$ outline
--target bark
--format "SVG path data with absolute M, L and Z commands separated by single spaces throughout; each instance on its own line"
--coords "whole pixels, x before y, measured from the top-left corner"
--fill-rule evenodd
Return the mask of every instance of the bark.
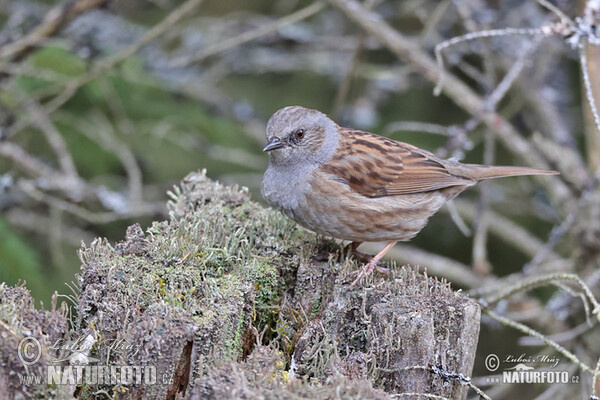
M 161 399 L 298 398 L 361 398 L 388 399 L 399 393 L 424 393 L 464 400 L 468 388 L 456 380 L 432 372 L 432 366 L 467 377 L 472 371 L 479 330 L 480 309 L 475 302 L 453 291 L 448 284 L 420 274 L 414 268 L 393 268 L 390 276 L 377 276 L 352 291 L 348 288 L 359 262 L 345 254 L 336 242 L 315 237 L 278 213 L 251 201 L 245 189 L 226 187 L 207 178 L 204 173 L 192 173 L 171 194 L 169 221 L 155 222 L 145 233 L 137 224 L 128 228 L 125 240 L 113 246 L 101 239 L 81 251 L 82 270 L 78 278 L 79 292 L 75 300 L 76 316 L 70 331 L 64 311 L 36 311 L 26 289 L 0 287 L 0 334 L 11 339 L 2 341 L 0 387 L 12 396 L 56 398 L 90 398 L 102 391 L 121 399 Z M 41 360 L 32 372 L 43 375 L 47 363 L 62 357 L 58 365 L 67 366 L 78 360 L 90 365 L 126 365 L 156 368 L 157 384 L 97 385 L 86 383 L 67 385 L 21 385 L 17 375 L 29 374 L 16 357 L 20 339 L 30 335 L 45 343 Z M 78 337 L 79 352 L 47 346 L 58 337 L 72 342 Z

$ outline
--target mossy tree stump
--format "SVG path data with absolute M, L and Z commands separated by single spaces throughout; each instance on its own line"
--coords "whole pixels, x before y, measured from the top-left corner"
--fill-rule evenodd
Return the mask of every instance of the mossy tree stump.
M 450 289 L 449 285 L 405 268 L 394 269 L 390 276 L 377 276 L 351 291 L 349 272 L 359 267 L 355 260 L 344 255 L 341 246 L 330 240 L 319 239 L 278 213 L 251 201 L 246 191 L 212 182 L 203 172 L 190 174 L 170 195 L 170 221 L 156 222 L 145 232 L 136 225 L 129 228 L 125 240 L 114 247 L 102 239 L 81 250 L 82 271 L 77 280 L 76 316 L 69 331 L 64 311 L 34 311 L 32 304 L 16 308 L 15 303 L 28 296 L 24 289 L 0 288 L 0 334 L 2 338 L 0 389 L 7 388 L 9 394 L 53 398 L 88 398 L 103 391 L 119 399 L 292 398 L 302 397 L 315 398 L 361 398 L 386 399 L 398 393 L 428 393 L 454 399 L 464 399 L 467 389 L 454 380 L 446 383 L 427 369 L 406 368 L 439 365 L 448 372 L 471 375 L 479 329 L 479 308 L 474 302 Z M 20 385 L 19 374 L 25 374 L 15 357 L 19 340 L 29 335 L 44 341 L 44 361 L 58 357 L 48 344 L 59 338 L 88 338 L 90 343 L 84 357 L 93 357 L 103 364 L 156 366 L 158 381 L 155 385 L 133 384 L 115 387 L 82 384 L 67 387 Z

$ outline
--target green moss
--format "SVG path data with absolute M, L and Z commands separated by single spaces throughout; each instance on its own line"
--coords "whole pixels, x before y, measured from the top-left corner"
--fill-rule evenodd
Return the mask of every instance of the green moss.
M 320 297 L 314 299 L 311 311 L 311 315 L 309 316 L 313 317 L 320 311 L 321 305 L 321 299 Z

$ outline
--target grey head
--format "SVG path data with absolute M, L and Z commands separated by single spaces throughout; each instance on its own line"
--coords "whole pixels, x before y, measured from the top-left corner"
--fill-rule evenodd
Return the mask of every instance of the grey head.
M 281 109 L 274 113 L 267 123 L 266 133 L 268 144 L 263 150 L 269 154 L 270 167 L 305 167 L 310 165 L 315 167 L 328 161 L 335 152 L 339 140 L 337 124 L 321 112 L 299 106 L 290 106 Z

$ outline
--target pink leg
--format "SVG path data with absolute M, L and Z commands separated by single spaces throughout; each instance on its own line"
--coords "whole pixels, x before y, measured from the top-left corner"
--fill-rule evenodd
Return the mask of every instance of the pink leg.
M 354 272 L 358 275 L 356 279 L 351 283 L 350 288 L 351 289 L 353 288 L 365 278 L 372 274 L 373 270 L 377 270 L 384 273 L 390 272 L 384 268 L 378 268 L 377 264 L 381 259 L 398 241 L 393 241 L 389 243 L 378 253 L 362 268 Z
M 345 254 L 349 250 L 356 258 L 361 259 L 365 261 L 370 260 L 371 256 L 367 254 L 358 251 L 357 248 L 364 242 L 352 242 L 352 243 L 345 247 L 344 252 Z

